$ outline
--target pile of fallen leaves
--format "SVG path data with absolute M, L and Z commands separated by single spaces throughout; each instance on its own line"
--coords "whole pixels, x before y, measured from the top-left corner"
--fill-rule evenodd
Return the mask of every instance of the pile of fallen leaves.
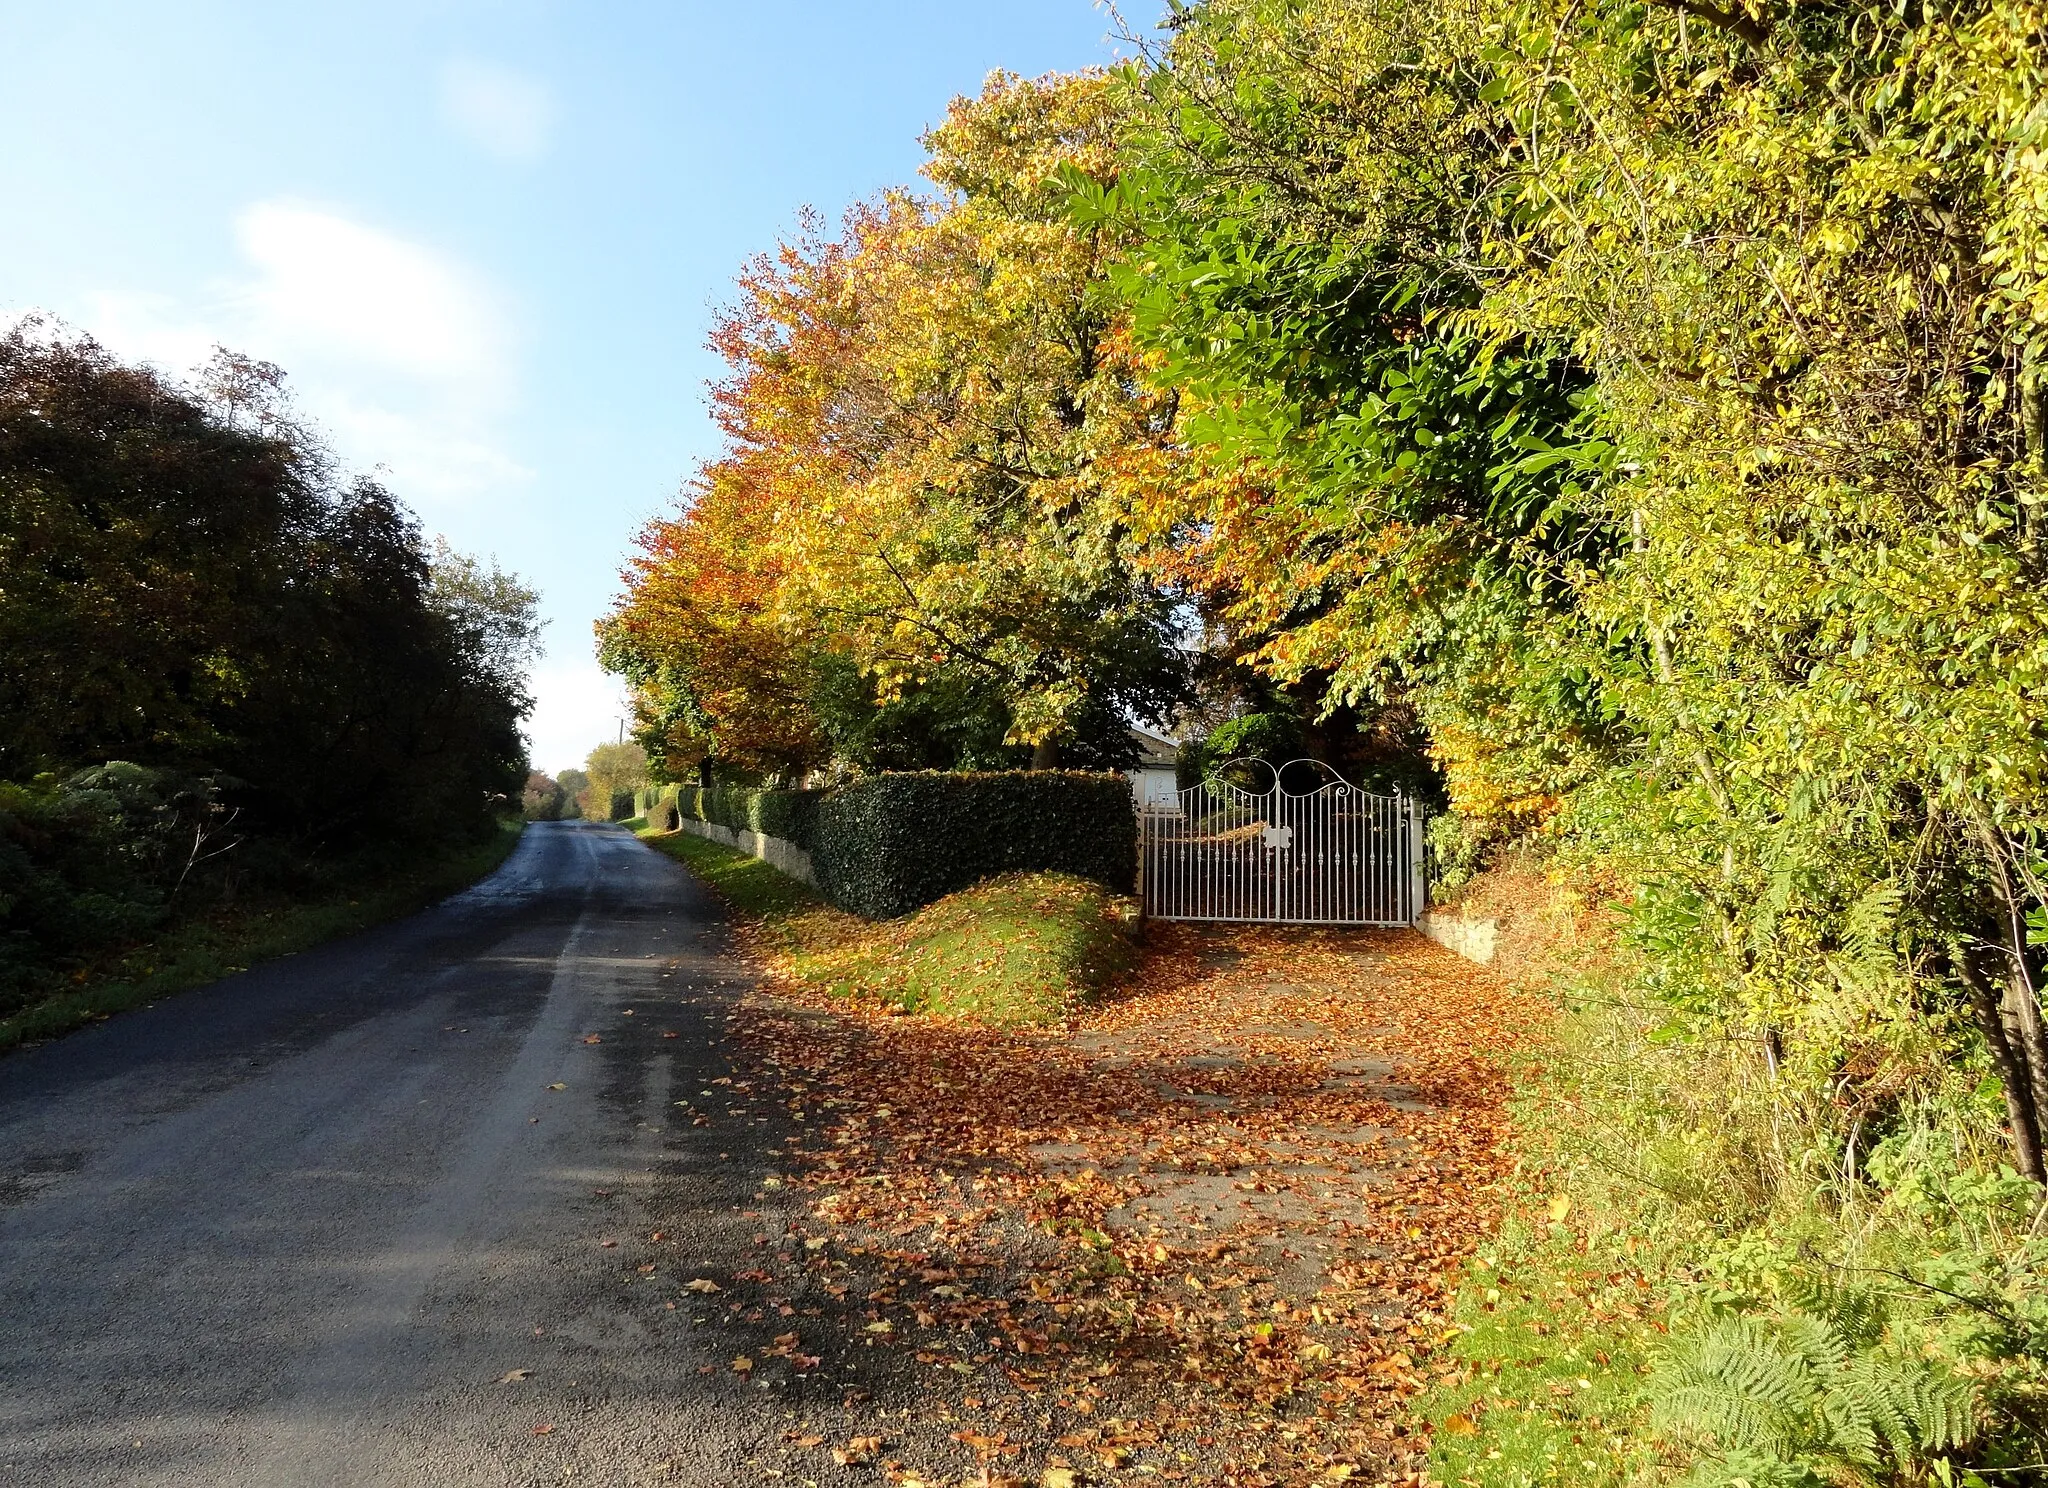
M 1243 1485 L 1420 1480 L 1423 1444 L 1403 1404 L 1434 1368 L 1457 1272 L 1495 1219 L 1495 1188 L 1508 1160 L 1503 1102 L 1511 1057 L 1541 1025 L 1540 1006 L 1410 933 L 1152 925 L 1139 966 L 1113 996 L 1056 1030 L 994 1030 L 851 1002 L 805 982 L 772 982 L 733 1013 L 738 1088 L 782 1103 L 794 1124 L 787 1179 L 807 1190 L 812 1237 L 781 1263 L 797 1271 L 858 1259 L 867 1339 L 926 1370 L 967 1424 L 952 1436 L 980 1464 L 971 1482 L 1087 1483 L 1139 1473 L 1169 1481 Z M 908 1464 L 879 1463 L 898 1482 L 928 1481 Z

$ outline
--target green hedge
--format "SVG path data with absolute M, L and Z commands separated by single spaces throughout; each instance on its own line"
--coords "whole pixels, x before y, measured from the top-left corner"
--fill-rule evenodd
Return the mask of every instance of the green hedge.
M 1013 871 L 1059 871 L 1094 880 L 1116 892 L 1129 893 L 1135 878 L 1136 821 L 1130 787 L 1121 775 L 1074 772 L 888 773 L 836 789 L 817 806 L 812 855 L 821 890 L 839 906 L 876 919 L 902 915 L 996 874 Z
M 658 811 L 662 802 L 672 803 L 683 817 L 722 826 L 738 831 L 750 830 L 786 840 L 807 851 L 812 849 L 820 801 L 825 791 L 754 790 L 742 787 L 670 787 L 651 794 L 643 814 Z

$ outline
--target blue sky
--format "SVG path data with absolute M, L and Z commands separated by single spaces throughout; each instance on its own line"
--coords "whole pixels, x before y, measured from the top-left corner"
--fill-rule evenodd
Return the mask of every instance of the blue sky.
M 48 310 L 126 354 L 184 373 L 217 342 L 281 364 L 307 412 L 352 466 L 383 471 L 432 532 L 505 563 L 542 589 L 549 645 L 530 731 L 536 764 L 559 770 L 614 733 L 624 705 L 591 659 L 590 622 L 607 608 L 633 534 L 714 446 L 702 389 L 716 368 L 702 341 L 742 259 L 773 244 L 807 203 L 828 210 L 915 175 L 920 132 L 997 66 L 1028 74 L 1113 60 L 1109 17 L 1089 0 L 599 5 L 526 0 L 357 0 L 319 5 L 273 0 L 1 2 L 0 313 Z

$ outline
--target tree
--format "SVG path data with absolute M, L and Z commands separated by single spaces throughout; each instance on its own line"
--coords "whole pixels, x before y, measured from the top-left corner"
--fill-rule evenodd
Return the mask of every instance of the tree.
M 1003 740 L 1048 763 L 1062 749 L 1088 757 L 1123 745 L 1117 715 L 1161 716 L 1185 694 L 1173 600 L 1133 572 L 1119 526 L 1101 521 L 1094 470 L 1108 451 L 1164 433 L 1156 399 L 1139 387 L 1111 319 L 1096 302 L 1104 244 L 1066 220 L 1058 171 L 1106 164 L 1114 121 L 1106 80 L 1095 75 L 1028 82 L 1000 75 L 929 137 L 931 179 L 954 195 L 938 202 L 893 192 L 852 212 L 837 237 L 818 228 L 750 267 L 713 341 L 733 372 L 713 393 L 729 452 L 702 472 L 681 518 L 649 528 L 622 607 L 603 630 L 607 658 L 642 690 L 642 738 L 680 760 L 707 753 L 791 774 L 824 762 L 818 689 L 826 688 L 846 739 L 847 677 L 826 658 L 846 658 L 868 683 L 875 721 L 916 695 L 916 711 L 960 702 L 975 719 L 1001 714 Z M 980 737 L 966 717 L 925 737 Z
M 2023 927 L 2043 914 L 2048 616 L 2041 606 L 2043 203 L 2033 189 L 2038 7 L 1718 9 L 1509 1 L 1429 14 L 1388 0 L 1216 0 L 1178 11 L 1172 39 L 1140 74 L 1120 179 L 1070 182 L 1078 221 L 1120 224 L 1137 237 L 1116 278 L 1157 386 L 1182 395 L 1181 480 L 1140 482 L 1131 506 L 1159 564 L 1189 581 L 1276 677 L 1325 672 L 1333 697 L 1402 693 L 1416 704 L 1466 820 L 1542 821 L 1640 887 L 1634 908 L 1661 996 L 1819 1082 L 1836 1082 L 1851 1049 L 1915 1050 L 1943 1033 L 1921 1008 L 1967 1008 L 2004 1088 L 2019 1167 L 2044 1177 L 2041 955 Z
M 444 549 L 430 556 L 410 513 L 376 482 L 344 479 L 325 450 L 288 415 L 278 370 L 222 352 L 194 390 L 117 361 L 91 341 L 30 322 L 0 340 L 0 640 L 0 780 L 70 773 L 114 759 L 188 775 L 219 775 L 245 826 L 331 846 L 474 830 L 488 824 L 493 803 L 516 795 L 526 772 L 518 724 L 530 705 L 523 680 L 536 632 L 534 594 L 509 576 Z
M 604 821 L 619 817 L 618 803 L 649 784 L 647 753 L 635 742 L 620 742 L 600 745 L 592 750 L 586 762 L 589 798 L 584 814 L 588 819 Z

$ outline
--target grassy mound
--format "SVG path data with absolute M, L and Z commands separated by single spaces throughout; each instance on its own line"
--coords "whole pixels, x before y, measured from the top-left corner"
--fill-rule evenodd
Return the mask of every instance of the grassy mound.
M 871 922 L 833 908 L 807 887 L 748 855 L 679 831 L 643 839 L 685 862 L 741 916 L 755 948 L 778 974 L 800 984 L 921 1013 L 1000 1026 L 1053 1023 L 1100 991 L 1131 963 L 1130 902 L 1085 879 L 1054 873 L 1013 874 L 983 881 L 898 920 Z

